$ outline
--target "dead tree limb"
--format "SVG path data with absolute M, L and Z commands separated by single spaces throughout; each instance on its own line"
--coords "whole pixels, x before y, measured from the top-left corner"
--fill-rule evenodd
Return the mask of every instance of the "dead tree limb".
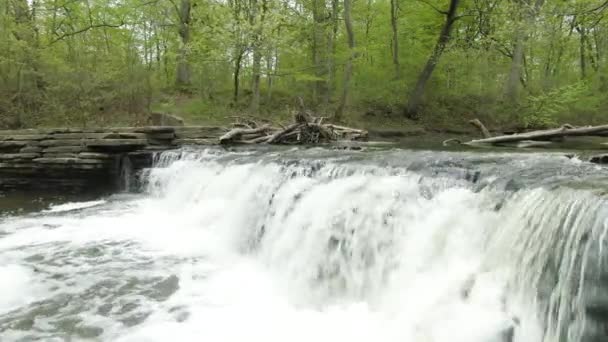
M 244 134 L 249 134 L 262 133 L 270 129 L 270 125 L 264 125 L 257 128 L 252 129 L 238 128 L 233 129 L 225 134 L 221 137 L 219 139 L 220 144 L 225 143 L 238 138 Z
M 293 123 L 285 128 L 285 129 L 275 132 L 274 134 L 270 136 L 266 142 L 270 144 L 278 142 L 283 136 L 295 130 L 303 124 L 300 123 Z
M 486 127 L 480 120 L 476 118 L 477 119 L 470 120 L 469 123 L 470 124 L 477 128 L 482 134 L 482 136 L 484 139 L 491 138 L 492 136 L 488 129 Z
M 474 140 L 464 143 L 468 145 L 501 144 L 506 143 L 514 143 L 529 140 L 537 141 L 538 140 L 549 140 L 557 138 L 561 138 L 571 136 L 608 136 L 608 125 L 580 127 L 574 127 L 570 125 L 565 125 L 559 128 L 546 130 L 541 130 L 517 134 L 500 136 L 483 139 Z

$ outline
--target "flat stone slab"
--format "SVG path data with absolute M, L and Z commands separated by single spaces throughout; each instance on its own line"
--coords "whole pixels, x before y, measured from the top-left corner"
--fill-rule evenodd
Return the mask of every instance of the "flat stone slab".
M 219 144 L 219 142 L 218 138 L 210 139 L 187 138 L 185 139 L 175 139 L 173 142 L 178 145 L 215 145 Z
M 28 146 L 21 148 L 19 151 L 19 153 L 38 153 L 42 152 L 43 148 L 38 146 Z
M 8 160 L 21 159 L 19 160 L 26 159 L 32 159 L 40 157 L 40 153 L 12 153 L 8 154 L 0 154 L 0 160 Z
M 134 132 L 151 134 L 149 133 L 170 133 L 175 132 L 176 127 L 172 126 L 148 126 L 144 127 L 138 127 L 134 129 Z
M 50 134 L 48 135 L 48 139 L 57 139 L 55 140 L 64 139 L 68 140 L 83 139 L 102 139 L 111 133 L 84 133 L 78 132 L 80 133 L 62 133 Z
M 0 140 L 5 141 L 16 141 L 29 140 L 34 141 L 46 139 L 48 138 L 48 134 L 24 134 L 22 135 L 4 135 L 0 136 Z
M 148 139 L 163 140 L 173 140 L 176 136 L 176 134 L 171 132 L 169 133 L 153 133 L 145 134 L 145 135 Z
M 91 147 L 138 147 L 147 145 L 147 139 L 100 139 L 98 140 L 85 141 L 86 146 Z
M 73 153 L 82 152 L 86 150 L 86 147 L 81 145 L 82 146 L 65 146 L 49 147 L 44 149 L 42 153 Z
M 110 154 L 106 153 L 86 152 L 85 152 L 78 153 L 77 157 L 84 159 L 110 159 L 114 158 L 114 156 Z
M 84 140 L 80 139 L 61 139 L 57 140 L 46 140 L 40 141 L 40 146 L 48 147 L 61 146 L 78 146 L 83 145 Z
M 71 158 L 37 158 L 32 160 L 34 162 L 42 164 L 101 164 L 105 162 L 97 159 L 91 159 Z
M 79 158 L 77 153 L 45 153 L 41 156 L 44 158 Z
M 0 141 L 0 148 L 5 147 L 23 147 L 32 144 L 29 144 L 33 141 Z M 38 143 L 39 142 L 34 143 L 37 145 Z

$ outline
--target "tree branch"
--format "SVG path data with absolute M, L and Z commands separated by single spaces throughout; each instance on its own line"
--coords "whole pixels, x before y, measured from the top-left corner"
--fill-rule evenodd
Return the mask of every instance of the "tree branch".
M 81 29 L 71 32 L 65 33 L 59 36 L 51 41 L 50 44 L 53 44 L 65 38 L 83 33 L 88 31 L 92 29 L 105 27 L 108 28 L 119 28 L 123 26 L 125 22 L 123 22 L 119 24 L 109 24 L 105 23 L 101 24 L 90 25 Z
M 423 3 L 429 6 L 435 10 L 437 12 L 443 15 L 448 15 L 448 12 L 440 9 L 431 3 L 426 1 L 427 0 L 418 0 L 418 1 Z

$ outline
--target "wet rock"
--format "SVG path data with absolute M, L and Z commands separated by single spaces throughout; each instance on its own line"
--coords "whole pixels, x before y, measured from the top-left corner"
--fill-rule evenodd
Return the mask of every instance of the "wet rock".
M 499 342 L 512 342 L 514 341 L 515 331 L 515 326 L 511 326 L 501 331 L 499 339 Z
M 172 275 L 160 281 L 153 285 L 153 288 L 145 293 L 147 296 L 159 301 L 163 301 L 167 299 L 179 289 L 179 279 L 176 275 Z
M 132 327 L 139 324 L 143 323 L 149 316 L 152 313 L 148 312 L 140 312 L 135 314 L 134 314 L 120 320 L 121 323 L 128 327 Z
M 81 319 L 77 318 L 65 318 L 54 322 L 53 323 L 57 330 L 70 332 L 74 330 L 77 324 L 81 322 Z
M 11 329 L 24 331 L 31 330 L 33 327 L 35 322 L 33 318 L 24 318 L 19 320 L 10 326 L 12 328 Z
M 76 334 L 83 338 L 94 338 L 99 336 L 103 334 L 104 329 L 99 327 L 93 326 L 85 325 L 81 325 L 77 327 L 76 327 L 74 331 Z
M 100 305 L 97 309 L 97 313 L 103 316 L 108 316 L 110 312 L 111 312 L 113 307 L 112 304 L 108 303 Z
M 608 154 L 603 154 L 599 155 L 596 155 L 591 157 L 589 160 L 591 163 L 602 164 L 608 164 Z

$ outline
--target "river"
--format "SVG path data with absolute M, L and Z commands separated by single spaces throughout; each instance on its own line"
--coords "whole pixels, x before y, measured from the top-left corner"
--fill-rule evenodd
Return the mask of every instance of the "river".
M 608 337 L 608 254 L 604 250 L 608 242 L 608 169 L 557 153 L 514 153 L 414 150 L 386 148 L 357 151 L 314 148 L 247 149 L 230 151 L 211 148 L 162 152 L 154 167 L 144 172 L 140 192 L 97 195 L 75 199 L 45 197 L 37 201 L 7 196 L 0 220 L 0 341 L 264 341 L 524 342 L 605 341 Z

